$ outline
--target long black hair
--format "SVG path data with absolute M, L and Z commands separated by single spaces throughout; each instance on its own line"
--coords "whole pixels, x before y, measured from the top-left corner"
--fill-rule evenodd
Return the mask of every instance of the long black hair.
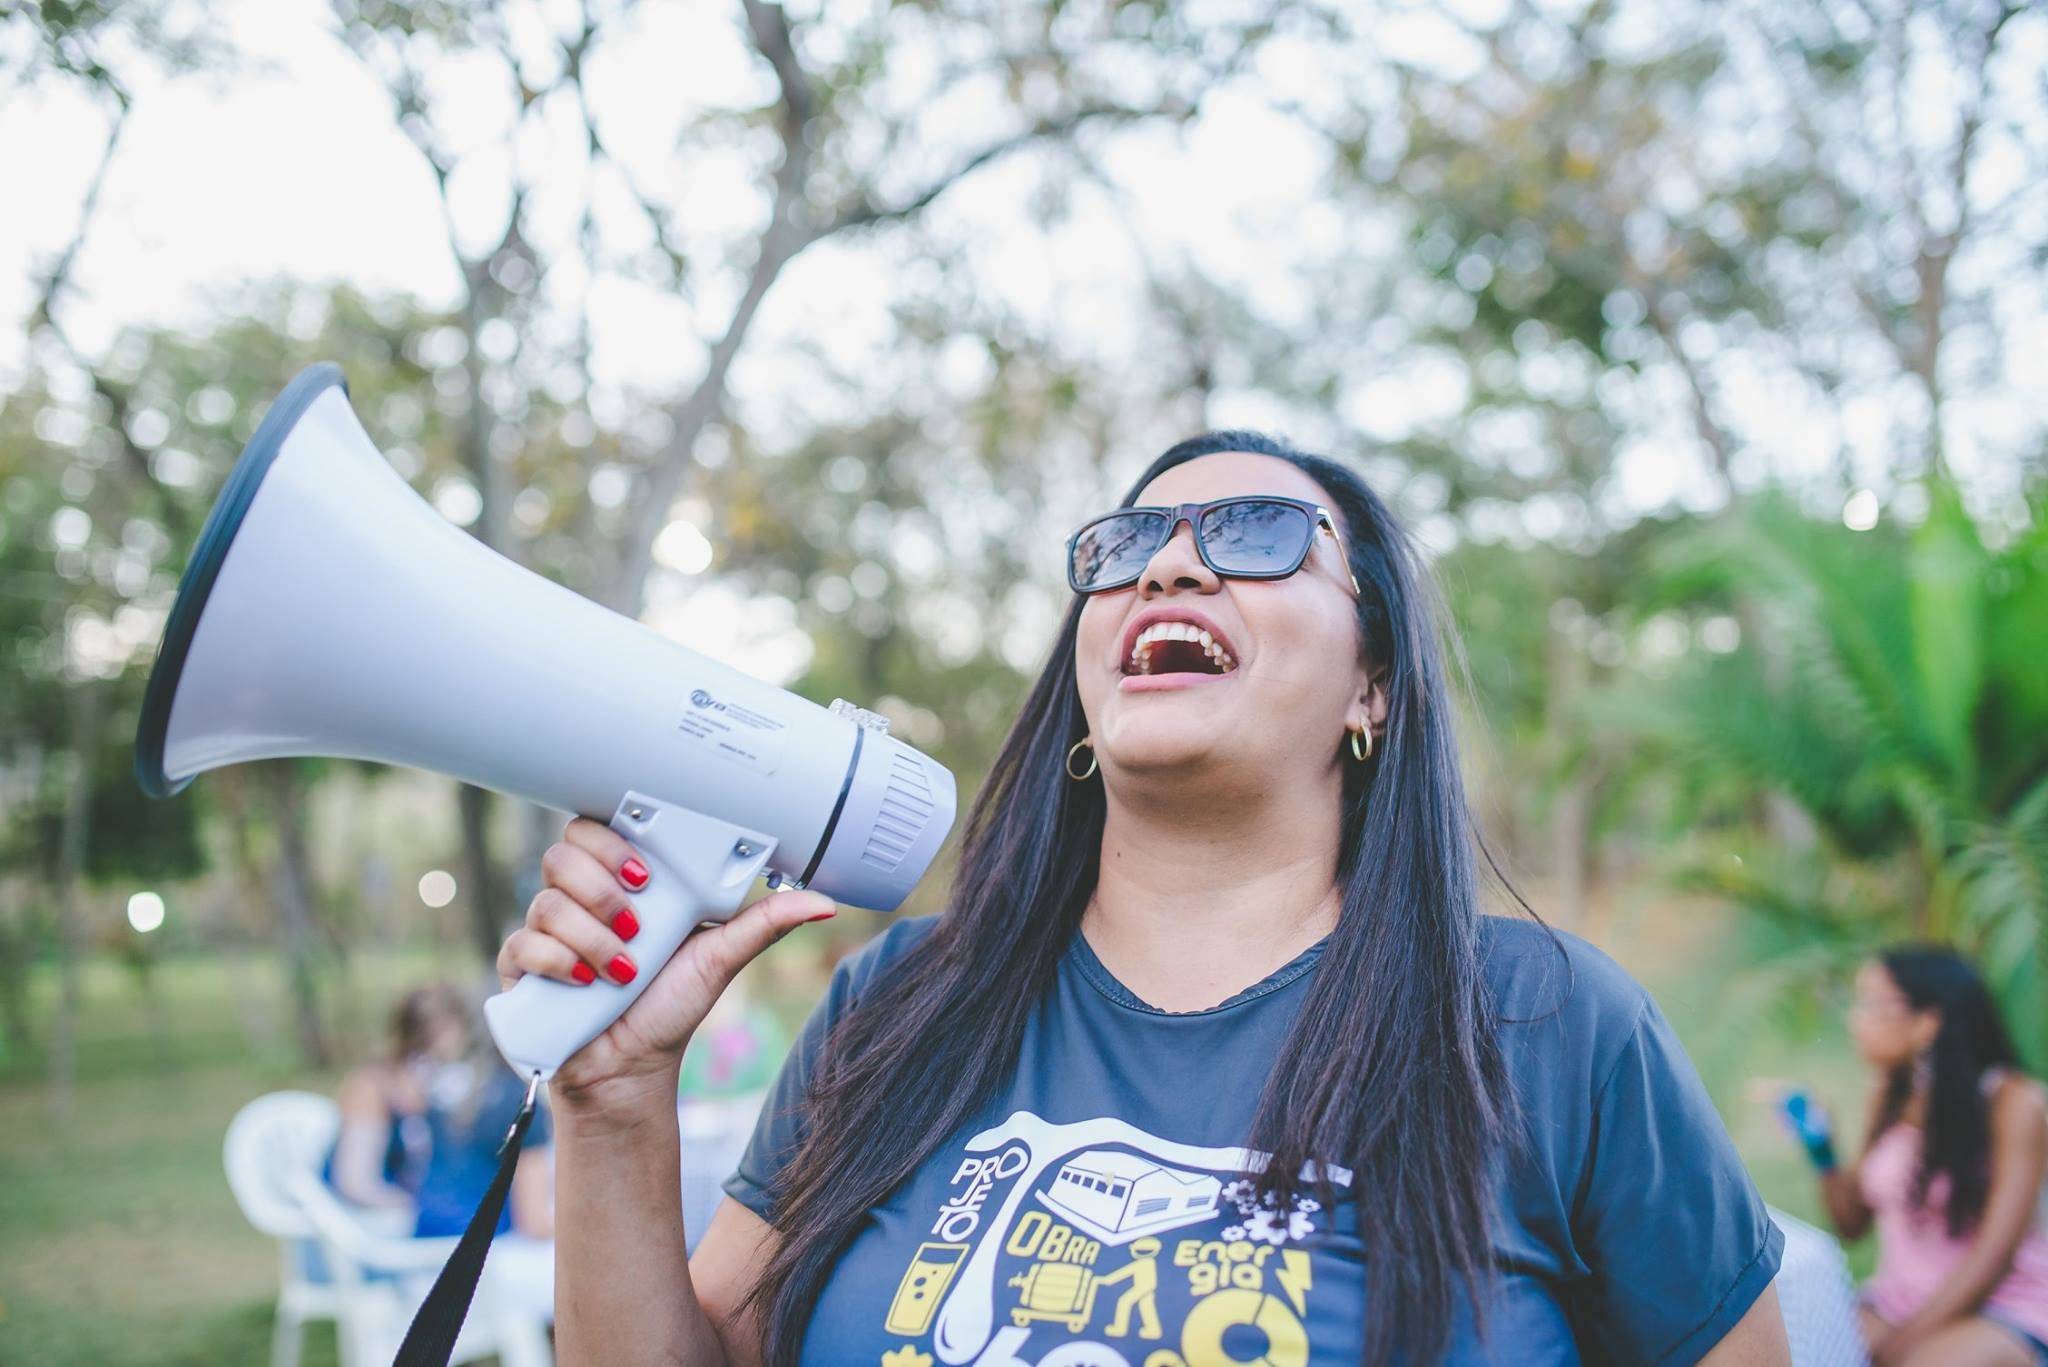
M 1328 1165 L 1347 1166 L 1368 1268 L 1364 1361 L 1385 1362 L 1397 1347 L 1425 1361 L 1441 1352 L 1461 1290 L 1484 1326 L 1477 1289 L 1490 1272 L 1490 1198 L 1509 1100 L 1481 968 L 1475 842 L 1460 775 L 1435 599 L 1420 558 L 1384 503 L 1346 467 L 1254 431 L 1213 431 L 1175 445 L 1153 462 L 1122 500 L 1128 507 L 1161 472 L 1202 455 L 1238 451 L 1279 457 L 1305 472 L 1326 492 L 1362 591 L 1356 611 L 1361 659 L 1386 670 L 1386 735 L 1368 764 L 1345 761 L 1337 923 L 1262 1095 L 1246 1144 L 1272 1155 L 1253 1180 L 1281 1200 L 1306 1183 L 1330 1201 Z M 1070 781 L 1063 757 L 1088 730 L 1075 683 L 1078 596 L 969 813 L 950 905 L 931 934 L 882 975 L 836 1027 L 817 1063 L 802 1114 L 804 1139 L 778 1179 L 775 1250 L 745 1304 L 760 1315 L 764 1357 L 771 1364 L 795 1363 L 817 1294 L 867 1215 L 998 1092 L 1013 1072 L 1025 1023 L 1053 981 L 1096 880 L 1105 804 L 1100 783 Z
M 1989 1102 L 1982 1086 L 1985 1073 L 1994 1067 L 2017 1068 L 2018 1057 L 1994 1000 L 1975 967 L 1952 949 L 1938 944 L 1907 943 L 1881 950 L 1878 960 L 1915 1011 L 1939 1010 L 1942 1023 L 1929 1051 L 1930 1069 L 1921 1162 L 1913 1190 L 1915 1204 L 1925 1204 L 1931 1182 L 1938 1173 L 1948 1178 L 1947 1227 L 1953 1237 L 1965 1235 L 1980 1218 L 1989 1183 L 1990 1153 Z M 1871 1139 L 1899 1120 L 1915 1086 L 1915 1067 L 1909 1063 L 1890 1070 Z

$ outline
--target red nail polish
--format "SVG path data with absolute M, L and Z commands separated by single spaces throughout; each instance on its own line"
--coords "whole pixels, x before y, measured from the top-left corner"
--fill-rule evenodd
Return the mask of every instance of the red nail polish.
M 607 966 L 608 971 L 615 981 L 622 984 L 631 982 L 637 974 L 637 968 L 628 956 L 621 954 L 613 958 Z
M 579 960 L 572 968 L 572 976 L 577 982 L 587 985 L 595 981 L 596 975 L 594 970 L 586 963 Z
M 619 910 L 612 919 L 611 924 L 616 934 L 622 939 L 630 940 L 636 935 L 640 927 L 637 917 L 630 907 Z
M 803 923 L 810 923 L 830 918 L 836 915 L 836 907 L 805 917 Z
M 630 888 L 637 890 L 645 886 L 650 877 L 648 869 L 639 859 L 630 857 L 621 866 L 620 875 L 622 879 Z

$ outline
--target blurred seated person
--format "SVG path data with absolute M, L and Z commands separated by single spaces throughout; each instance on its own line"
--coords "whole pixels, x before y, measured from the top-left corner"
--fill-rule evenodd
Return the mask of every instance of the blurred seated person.
M 389 1055 L 350 1072 L 340 1088 L 341 1125 L 326 1177 L 345 1198 L 365 1207 L 411 1211 L 410 1233 L 419 1238 L 461 1234 L 496 1174 L 498 1149 L 523 1102 L 526 1087 L 492 1049 L 472 1003 L 451 984 L 433 984 L 410 991 L 393 1010 Z M 537 1110 L 523 1146 L 506 1211 L 501 1216 L 498 1231 L 549 1240 L 553 1231 L 549 1116 L 544 1108 Z
M 684 1051 L 679 1080 L 679 1095 L 683 1102 L 719 1102 L 754 1097 L 765 1092 L 773 1082 L 788 1050 L 788 1038 L 772 1010 L 753 998 L 745 977 L 737 978 L 716 1001 Z
M 1857 1158 L 1837 1163 L 1827 1114 L 1804 1092 L 1792 1091 L 1780 1102 L 1784 1116 L 1816 1164 L 1828 1217 L 1846 1241 L 1877 1231 L 1877 1267 L 1862 1293 L 1862 1329 L 1877 1367 L 2048 1367 L 2048 1202 L 2044 1202 L 2044 1164 L 2048 1164 L 2048 1106 L 2040 1084 L 2022 1073 L 2006 1027 L 1983 980 L 1967 961 L 1943 946 L 1893 946 L 1859 968 L 1848 1024 L 1854 1043 L 1871 1072 L 1865 1141 Z

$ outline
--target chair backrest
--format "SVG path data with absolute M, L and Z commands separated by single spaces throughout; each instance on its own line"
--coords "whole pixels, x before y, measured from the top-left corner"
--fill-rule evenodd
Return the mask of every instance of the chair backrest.
M 336 1283 L 347 1286 L 364 1282 L 379 1273 L 418 1272 L 429 1257 L 434 1268 L 452 1251 L 455 1240 L 394 1239 L 366 1228 L 351 1209 L 315 1173 L 301 1170 L 288 1173 L 284 1182 L 285 1191 L 303 1213 L 322 1248 Z
M 228 1182 L 245 1216 L 256 1229 L 275 1237 L 297 1239 L 314 1237 L 315 1231 L 299 1200 L 288 1190 L 287 1179 L 293 1172 L 318 1176 L 339 1129 L 339 1108 L 332 1098 L 304 1091 L 284 1091 L 263 1095 L 245 1105 L 231 1121 L 225 1137 L 223 1159 Z
M 1800 1367 L 1867 1367 L 1869 1361 L 1858 1325 L 1854 1285 L 1840 1245 L 1827 1233 L 1772 1207 L 1768 1212 L 1786 1238 L 1776 1282 L 1781 1313 L 1792 1350 L 1792 1361 Z

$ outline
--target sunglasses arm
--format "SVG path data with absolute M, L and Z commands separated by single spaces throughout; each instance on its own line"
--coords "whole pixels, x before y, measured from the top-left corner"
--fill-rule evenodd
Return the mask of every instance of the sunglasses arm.
M 1341 535 L 1337 530 L 1332 516 L 1327 510 L 1319 506 L 1316 510 L 1319 522 L 1323 529 L 1329 532 L 1335 542 L 1355 596 L 1362 596 L 1362 589 L 1350 567 L 1348 553 Z

